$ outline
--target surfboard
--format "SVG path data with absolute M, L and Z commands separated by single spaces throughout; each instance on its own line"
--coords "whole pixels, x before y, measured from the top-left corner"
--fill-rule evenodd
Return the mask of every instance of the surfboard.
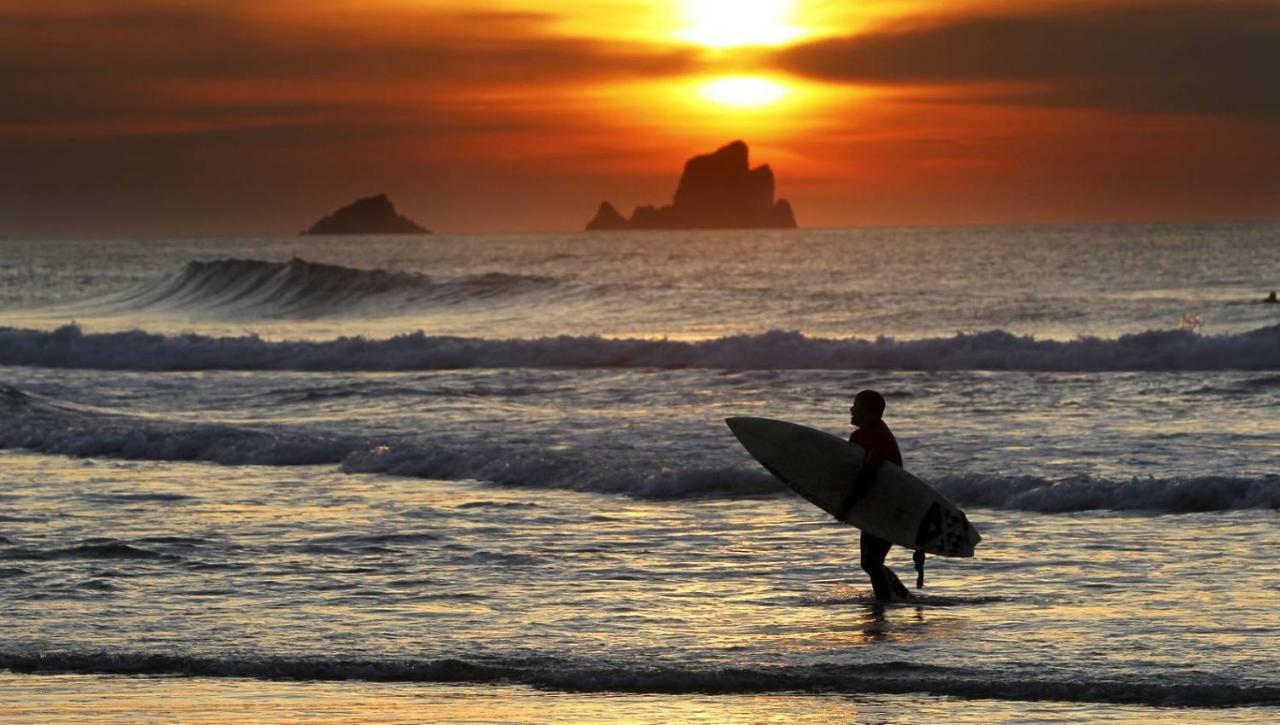
M 961 509 L 926 483 L 893 463 L 884 461 L 870 484 L 860 493 L 843 521 L 899 546 L 948 557 L 971 557 L 981 537 Z M 834 516 L 850 490 L 866 456 L 864 448 L 820 430 L 780 420 L 751 417 L 726 418 L 726 423 L 747 451 L 772 474 L 810 502 Z

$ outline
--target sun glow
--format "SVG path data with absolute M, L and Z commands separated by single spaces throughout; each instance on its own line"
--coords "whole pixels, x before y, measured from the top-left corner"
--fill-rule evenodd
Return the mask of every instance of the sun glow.
M 748 45 L 779 45 L 804 34 L 803 30 L 791 24 L 795 11 L 795 0 L 688 0 L 683 14 L 688 25 L 676 35 L 680 38 L 709 47 L 720 48 Z
M 784 85 L 762 77 L 740 76 L 732 76 L 710 81 L 700 86 L 698 91 L 703 98 L 721 105 L 742 108 L 754 108 L 771 104 L 781 100 L 789 94 L 789 89 Z

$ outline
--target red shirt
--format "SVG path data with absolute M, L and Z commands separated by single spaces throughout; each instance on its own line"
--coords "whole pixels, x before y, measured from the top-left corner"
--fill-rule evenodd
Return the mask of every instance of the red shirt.
M 897 442 L 892 432 L 883 420 L 878 420 L 873 423 L 855 430 L 850 437 L 850 441 L 870 450 L 873 454 L 884 460 L 892 461 L 899 466 L 903 466 L 902 457 Z

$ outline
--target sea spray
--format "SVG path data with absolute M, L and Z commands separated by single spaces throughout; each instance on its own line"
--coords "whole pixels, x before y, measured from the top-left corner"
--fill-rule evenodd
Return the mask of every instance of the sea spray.
M 529 339 L 495 339 L 430 335 L 420 332 L 383 339 L 344 337 L 332 340 L 267 341 L 257 336 L 217 337 L 193 334 L 167 336 L 139 330 L 88 334 L 72 323 L 51 331 L 0 328 L 0 365 L 151 371 L 227 370 L 354 371 L 417 371 L 480 368 L 644 368 L 888 370 L 951 370 L 1106 371 L 1280 370 L 1280 324 L 1239 334 L 1213 336 L 1178 330 L 1151 331 L 1112 338 L 1083 337 L 1068 341 L 1042 340 L 1001 330 L 904 341 L 890 337 L 833 339 L 780 331 L 688 342 L 663 339 L 627 339 L 567 335 Z

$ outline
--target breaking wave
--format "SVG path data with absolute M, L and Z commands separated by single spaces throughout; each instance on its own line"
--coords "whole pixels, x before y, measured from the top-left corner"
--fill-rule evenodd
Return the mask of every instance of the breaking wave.
M 289 427 L 259 428 L 128 415 L 49 399 L 10 388 L 0 388 L 0 448 L 20 448 L 41 453 L 143 460 L 205 461 L 227 465 L 331 465 L 346 473 L 374 473 L 438 480 L 471 480 L 522 488 L 554 488 L 648 499 L 721 498 L 783 494 L 784 487 L 733 447 L 699 446 L 683 460 L 666 447 L 660 461 L 642 451 L 628 458 L 597 450 L 590 442 L 553 451 L 534 444 L 493 445 L 492 441 L 421 437 L 394 439 L 332 434 Z M 1033 476 L 973 474 L 932 478 L 929 482 L 961 506 L 1054 513 L 1105 510 L 1162 514 L 1280 508 L 1280 474 L 1257 477 L 1208 476 L 1117 480 L 1101 478 L 1050 479 Z
M 220 423 L 203 423 L 125 414 L 33 395 L 10 387 L 0 387 L 0 448 L 15 448 L 50 454 L 142 460 L 213 462 L 224 465 L 337 465 L 345 473 L 377 473 L 437 480 L 476 480 L 507 486 L 565 489 L 654 499 L 756 496 L 777 493 L 783 486 L 762 470 L 748 465 L 701 463 L 684 468 L 659 465 L 648 459 L 620 460 L 612 455 L 603 457 L 587 445 L 574 450 L 550 451 L 534 444 L 497 450 L 486 440 L 475 442 L 415 438 L 400 441 L 286 428 L 258 428 Z
M 88 334 L 72 323 L 49 332 L 0 327 L 0 365 L 148 371 L 231 370 L 350 371 L 402 371 L 480 368 L 609 368 L 996 370 L 1069 371 L 1280 370 L 1280 324 L 1234 335 L 1208 336 L 1185 330 L 1152 331 L 1110 339 L 1086 337 L 1068 341 L 1041 340 L 1000 330 L 918 340 L 821 338 L 780 331 L 691 342 L 662 340 L 563 336 L 532 339 L 495 339 L 431 336 L 421 332 L 384 339 L 349 337 L 323 341 L 268 341 L 255 336 L 215 337 L 193 334 L 168 336 L 138 331 Z
M 336 464 L 342 461 L 342 452 L 360 444 L 353 439 L 333 439 L 317 434 L 301 437 L 269 429 L 259 429 L 216 423 L 194 423 L 131 415 L 31 395 L 10 387 L 0 387 L 0 447 L 85 457 L 104 457 L 140 460 L 208 461 L 228 465 L 285 465 Z
M 1183 681 L 1107 678 L 1087 675 L 1066 678 L 1015 672 L 995 673 L 979 669 L 898 662 L 867 664 L 822 663 L 804 666 L 751 666 L 718 668 L 693 665 L 627 665 L 533 656 L 516 658 L 487 657 L 480 659 L 344 658 L 268 656 L 197 656 L 124 652 L 0 652 L 0 669 L 26 674 L 94 674 L 249 678 L 286 680 L 457 683 L 522 685 L 553 691 L 662 694 L 741 694 L 794 692 L 841 694 L 895 694 L 916 693 L 974 699 L 1080 702 L 1189 707 L 1254 706 L 1280 704 L 1280 685 L 1246 683 L 1220 677 Z
M 1136 477 L 1128 480 L 1111 480 L 1087 477 L 1053 480 L 1032 476 L 969 475 L 940 477 L 931 481 L 935 488 L 963 506 L 1055 513 L 1099 510 L 1170 513 L 1184 513 L 1255 509 L 1280 509 L 1280 475 L 1270 475 L 1257 478 L 1222 476 L 1210 476 L 1175 478 Z
M 156 310 L 201 313 L 237 318 L 306 318 L 354 311 L 374 306 L 383 313 L 479 301 L 490 302 L 556 286 L 556 280 L 544 277 L 495 273 L 447 278 L 437 278 L 420 274 L 359 269 L 295 259 L 286 262 L 233 259 L 190 262 L 176 274 L 120 292 L 77 303 L 63 309 L 95 314 Z

